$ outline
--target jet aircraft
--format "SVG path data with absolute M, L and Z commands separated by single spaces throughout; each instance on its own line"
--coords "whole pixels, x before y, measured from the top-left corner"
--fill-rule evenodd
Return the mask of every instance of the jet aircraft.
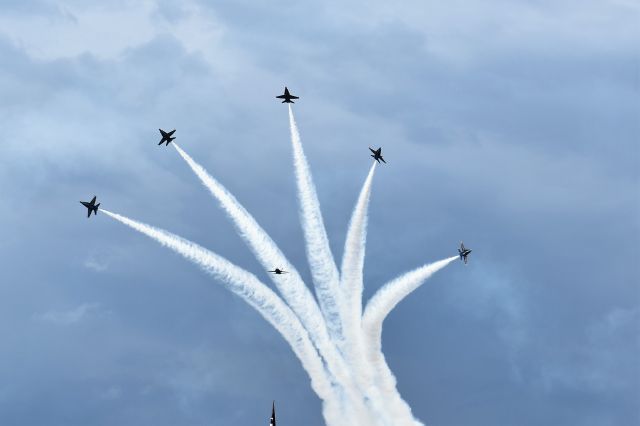
M 269 426 L 276 426 L 276 422 L 275 405 L 275 400 L 272 405 L 272 414 L 270 420 Z
M 473 251 L 470 249 L 466 249 L 462 241 L 459 249 L 458 250 L 461 261 L 462 259 L 466 265 L 467 263 L 467 256 Z
M 268 272 L 276 274 L 284 274 L 289 272 L 282 270 L 278 269 L 280 268 L 275 268 L 275 270 L 269 271 Z
M 92 212 L 96 215 L 97 215 L 98 209 L 100 205 L 100 203 L 96 204 L 95 205 L 96 197 L 95 195 L 92 200 L 89 202 L 80 201 L 80 203 L 88 209 L 88 212 L 87 217 L 90 217 Z
M 373 149 L 369 147 L 369 148 L 372 153 L 371 157 L 373 157 L 379 164 L 380 162 L 380 160 L 385 163 L 387 162 L 383 159 L 381 152 L 381 147 L 376 150 Z
M 276 98 L 281 99 L 285 99 L 281 102 L 284 103 L 295 103 L 291 100 L 294 99 L 299 99 L 299 97 L 290 94 L 290 93 L 287 87 L 285 87 L 284 94 L 279 96 L 276 96 Z
M 169 132 L 165 132 L 164 130 L 160 129 L 159 130 L 162 136 L 162 138 L 158 145 L 161 145 L 166 142 L 166 146 L 169 146 L 167 145 L 177 138 L 172 136 L 176 130 L 175 129 Z

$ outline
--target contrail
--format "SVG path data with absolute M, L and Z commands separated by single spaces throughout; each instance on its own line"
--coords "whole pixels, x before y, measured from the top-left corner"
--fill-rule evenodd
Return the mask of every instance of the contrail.
M 346 341 L 347 355 L 352 366 L 357 370 L 359 383 L 363 388 L 368 389 L 371 385 L 370 380 L 372 374 L 370 364 L 364 354 L 364 344 L 361 330 L 363 275 L 368 218 L 367 214 L 373 178 L 377 163 L 374 160 L 360 193 L 349 224 L 343 255 L 341 270 L 341 289 L 344 295 L 343 312 L 344 323 L 343 327 Z
M 287 303 L 298 316 L 327 362 L 339 363 L 338 355 L 330 341 L 326 326 L 317 303 L 296 269 L 289 261 L 272 239 L 253 217 L 237 200 L 227 189 L 214 178 L 199 164 L 192 159 L 187 153 L 174 143 L 175 148 L 203 184 L 218 201 L 235 226 L 238 233 L 265 269 L 279 267 L 289 272 L 288 274 L 274 275 L 272 280 Z
M 294 352 L 311 378 L 312 389 L 324 400 L 329 401 L 335 397 L 333 388 L 322 362 L 308 336 L 298 319 L 288 306 L 270 289 L 252 274 L 210 251 L 194 243 L 168 232 L 105 210 L 101 209 L 103 213 L 145 235 L 176 252 L 199 266 L 205 271 L 224 283 L 227 288 L 241 298 L 255 309 L 283 336 Z
M 357 391 L 352 383 L 354 379 L 342 356 L 336 348 L 329 335 L 325 321 L 313 296 L 295 268 L 288 260 L 271 238 L 249 213 L 226 188 L 210 175 L 182 149 L 174 143 L 176 150 L 199 178 L 203 184 L 219 202 L 221 206 L 233 222 L 239 234 L 265 269 L 276 267 L 281 267 L 290 273 L 281 275 L 273 275 L 272 280 L 289 306 L 298 316 L 302 324 L 308 332 L 310 337 L 326 363 L 326 367 L 336 380 L 341 383 L 350 398 L 355 398 Z
M 458 258 L 458 256 L 453 256 L 449 258 L 425 265 L 402 275 L 386 284 L 374 294 L 367 304 L 362 320 L 362 329 L 365 336 L 368 357 L 374 368 L 379 374 L 384 393 L 393 401 L 393 405 L 398 412 L 410 415 L 411 411 L 409 406 L 402 400 L 397 392 L 395 378 L 388 367 L 381 349 L 382 325 L 384 320 L 394 307 L 407 296 L 421 285 L 426 279 Z
M 300 215 L 306 243 L 306 249 L 316 293 L 321 308 L 326 320 L 332 339 L 339 342 L 343 339 L 340 312 L 339 274 L 329 244 L 321 213 L 319 202 L 308 164 L 302 147 L 299 134 L 292 110 L 289 104 L 289 118 L 295 170 L 300 206 Z
M 341 287 L 344 297 L 343 314 L 344 322 L 343 326 L 346 342 L 346 353 L 349 363 L 356 373 L 358 382 L 362 390 L 371 402 L 380 423 L 384 424 L 407 425 L 418 425 L 413 417 L 410 410 L 400 405 L 403 404 L 408 408 L 397 392 L 391 398 L 388 391 L 385 395 L 373 380 L 377 369 L 365 354 L 365 344 L 362 329 L 362 306 L 363 276 L 368 218 L 368 208 L 374 175 L 376 168 L 377 162 L 373 162 L 360 193 L 349 223 L 341 267 Z M 389 409 L 399 405 L 401 409 Z
M 306 250 L 317 297 L 332 341 L 337 345 L 339 349 L 343 349 L 345 344 L 342 326 L 344 320 L 342 316 L 342 298 L 339 286 L 340 278 L 329 244 L 316 191 L 312 179 L 310 169 L 303 150 L 299 134 L 291 106 L 289 105 L 289 116 L 296 180 L 300 205 L 300 216 L 306 243 Z M 352 403 L 357 413 L 359 424 L 372 424 L 374 420 L 363 405 L 366 398 L 358 384 L 358 378 L 353 376 L 348 367 L 343 370 L 347 375 L 344 379 L 346 383 L 345 390 L 353 396 Z
M 427 279 L 436 272 L 443 268 L 458 258 L 458 256 L 452 256 L 452 257 L 428 264 L 406 273 L 386 284 L 373 295 L 367 304 L 363 317 L 363 329 L 368 336 L 376 336 L 381 335 L 382 323 L 386 317 L 396 305 L 417 288 Z

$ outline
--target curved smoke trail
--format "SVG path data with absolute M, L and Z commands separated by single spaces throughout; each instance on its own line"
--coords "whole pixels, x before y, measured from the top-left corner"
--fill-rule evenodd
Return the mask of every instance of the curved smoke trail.
M 368 216 L 367 214 L 373 178 L 377 163 L 373 162 L 360 193 L 349 224 L 342 261 L 341 270 L 341 285 L 345 300 L 345 310 L 348 310 L 349 322 L 359 325 L 361 318 L 362 310 L 363 273 L 367 230 Z
M 331 399 L 333 392 L 322 362 L 310 340 L 306 331 L 290 308 L 270 289 L 252 274 L 210 251 L 194 243 L 168 232 L 128 218 L 101 208 L 103 213 L 160 243 L 201 267 L 205 271 L 224 283 L 229 290 L 240 297 L 255 309 L 282 335 L 292 348 L 311 378 L 314 391 L 322 398 Z
M 273 282 L 287 303 L 297 315 L 331 368 L 338 368 L 342 361 L 330 341 L 326 326 L 319 308 L 312 294 L 304 283 L 297 270 L 289 261 L 272 239 L 256 221 L 253 217 L 237 200 L 227 189 L 214 178 L 199 164 L 192 159 L 187 153 L 174 143 L 175 148 L 203 184 L 218 201 L 223 209 L 234 224 L 238 233 L 265 269 L 270 269 L 278 267 L 290 273 L 272 276 Z
M 283 275 L 273 275 L 273 281 L 291 309 L 297 314 L 326 363 L 326 366 L 336 381 L 344 387 L 345 397 L 358 401 L 358 390 L 354 387 L 353 378 L 342 357 L 331 340 L 323 317 L 313 296 L 304 283 L 298 272 L 271 238 L 249 213 L 230 192 L 184 151 L 178 145 L 174 144 L 175 148 L 203 184 L 218 201 L 223 209 L 232 220 L 239 234 L 266 270 L 277 266 L 291 273 Z M 357 407 L 359 403 L 354 401 L 353 406 Z
M 361 330 L 362 310 L 363 275 L 367 230 L 368 217 L 367 213 L 374 174 L 377 164 L 374 160 L 361 190 L 348 227 L 341 268 L 341 288 L 344 296 L 343 313 L 344 322 L 343 326 L 346 343 L 346 354 L 352 366 L 356 366 L 359 384 L 370 393 L 374 391 L 371 387 L 371 379 L 372 373 L 370 364 L 364 354 L 364 342 Z M 369 395 L 372 399 L 376 395 Z
M 383 393 L 391 398 L 394 408 L 399 414 L 410 415 L 411 409 L 405 401 L 401 399 L 396 389 L 396 380 L 388 366 L 381 348 L 382 328 L 384 320 L 397 304 L 417 288 L 432 275 L 458 258 L 458 255 L 425 265 L 402 275 L 386 284 L 374 294 L 367 304 L 362 320 L 362 328 L 366 343 L 367 357 L 379 374 L 380 384 L 383 388 Z
M 341 341 L 343 338 L 340 313 L 340 306 L 339 275 L 329 244 L 321 213 L 319 202 L 308 164 L 301 144 L 300 137 L 290 104 L 289 104 L 289 115 L 291 138 L 293 150 L 294 164 L 300 204 L 300 213 L 303 230 L 306 242 L 306 249 L 316 293 L 321 308 L 326 320 L 333 341 Z

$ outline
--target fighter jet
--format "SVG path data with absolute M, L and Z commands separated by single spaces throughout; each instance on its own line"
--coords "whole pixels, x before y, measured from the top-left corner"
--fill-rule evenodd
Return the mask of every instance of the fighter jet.
M 467 263 L 467 256 L 473 251 L 470 249 L 466 249 L 462 241 L 459 249 L 458 250 L 461 261 L 462 259 L 466 265 Z
M 372 153 L 374 153 L 370 156 L 373 157 L 379 164 L 380 162 L 380 160 L 385 163 L 387 162 L 383 159 L 381 152 L 381 147 L 376 150 L 375 150 L 370 147 L 369 148 Z
M 272 414 L 270 420 L 269 426 L 276 426 L 276 422 L 275 405 L 275 400 L 272 405 Z
M 164 130 L 160 129 L 159 130 L 162 136 L 162 138 L 158 145 L 161 145 L 166 142 L 166 146 L 167 146 L 176 138 L 172 136 L 176 130 L 175 129 L 169 132 L 165 132 Z
M 295 103 L 291 100 L 294 99 L 299 99 L 299 97 L 290 94 L 290 93 L 287 87 L 285 87 L 284 94 L 279 96 L 276 96 L 276 98 L 281 99 L 285 99 L 281 102 L 284 103 Z
M 276 274 L 284 274 L 289 273 L 286 271 L 278 269 L 280 268 L 275 268 L 275 270 L 269 271 L 268 272 Z
M 95 205 L 96 197 L 95 195 L 92 200 L 89 202 L 80 201 L 80 203 L 88 209 L 88 212 L 87 217 L 90 217 L 92 212 L 96 215 L 97 215 L 98 209 L 100 205 L 100 203 L 96 204 Z

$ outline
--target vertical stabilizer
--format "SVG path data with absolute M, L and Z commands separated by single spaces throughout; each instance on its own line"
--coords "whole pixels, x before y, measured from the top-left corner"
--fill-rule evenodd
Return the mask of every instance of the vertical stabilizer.
M 272 414 L 270 420 L 269 426 L 276 426 L 276 422 L 275 405 L 275 401 L 273 401 L 272 406 Z

